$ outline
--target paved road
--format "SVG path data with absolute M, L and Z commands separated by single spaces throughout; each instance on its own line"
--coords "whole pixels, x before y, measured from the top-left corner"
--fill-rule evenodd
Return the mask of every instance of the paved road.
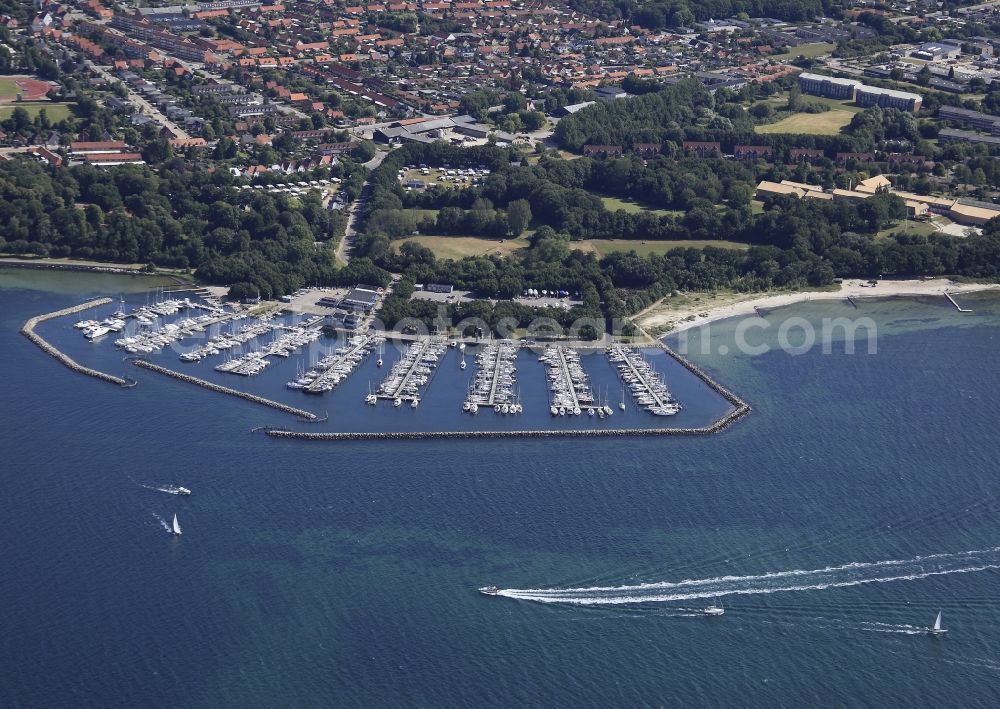
M 131 89 L 128 85 L 121 82 L 126 88 L 128 92 L 128 98 L 141 112 L 151 116 L 153 119 L 172 132 L 178 138 L 187 139 L 191 136 L 176 124 L 171 121 L 154 106 L 147 101 L 139 94 Z M 120 80 L 105 68 L 96 64 L 90 63 L 94 70 L 109 82 L 118 82 Z
M 363 187 L 358 199 L 351 203 L 348 208 L 348 220 L 343 237 L 337 245 L 336 259 L 343 264 L 349 263 L 351 242 L 356 234 L 364 203 L 370 194 L 371 186 L 367 181 Z M 371 160 L 363 165 L 371 171 L 379 166 L 389 153 L 380 151 Z

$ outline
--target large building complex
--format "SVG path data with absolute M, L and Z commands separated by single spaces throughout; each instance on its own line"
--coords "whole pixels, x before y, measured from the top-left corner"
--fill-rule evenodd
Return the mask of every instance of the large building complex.
M 799 75 L 799 87 L 806 94 L 841 100 L 854 101 L 859 105 L 865 107 L 877 106 L 915 112 L 921 108 L 922 98 L 919 94 L 869 86 L 852 79 L 844 79 L 806 72 Z
M 806 72 L 799 74 L 799 85 L 803 93 L 829 98 L 854 101 L 856 97 L 856 89 L 861 83 L 855 80 L 838 78 Z

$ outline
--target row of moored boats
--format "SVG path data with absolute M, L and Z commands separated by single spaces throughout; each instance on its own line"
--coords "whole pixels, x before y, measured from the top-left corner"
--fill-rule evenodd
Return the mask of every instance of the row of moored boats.
M 627 387 L 637 404 L 651 413 L 660 416 L 676 415 L 683 408 L 673 397 L 660 375 L 638 349 L 620 345 L 613 345 L 606 350 L 608 359 L 617 369 L 624 386 Z
M 374 406 L 379 398 L 391 399 L 395 407 L 400 407 L 404 400 L 409 400 L 411 408 L 418 408 L 420 397 L 420 393 L 429 382 L 440 358 L 447 349 L 447 344 L 442 339 L 430 338 L 411 343 L 403 355 L 393 366 L 385 379 L 379 386 L 376 392 L 368 393 L 365 402 Z
M 338 348 L 332 353 L 322 358 L 309 371 L 300 371 L 296 379 L 289 381 L 286 386 L 291 389 L 301 390 L 309 393 L 320 394 L 332 390 L 350 375 L 357 367 L 376 347 L 381 345 L 383 338 L 367 333 L 352 337 L 345 347 Z
M 520 401 L 519 391 L 515 389 L 516 383 L 516 362 L 518 347 L 513 341 L 501 340 L 485 344 L 476 356 L 477 373 L 470 383 L 468 394 L 463 404 L 463 411 L 474 415 L 483 407 L 492 407 L 495 413 L 505 415 L 523 413 L 523 406 Z

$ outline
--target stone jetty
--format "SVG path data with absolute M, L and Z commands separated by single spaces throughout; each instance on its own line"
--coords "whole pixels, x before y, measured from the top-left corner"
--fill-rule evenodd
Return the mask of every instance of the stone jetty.
M 26 321 L 21 329 L 21 333 L 44 351 L 72 370 L 122 387 L 134 386 L 136 382 L 109 374 L 81 365 L 52 345 L 34 331 L 37 325 L 46 321 L 85 311 L 112 302 L 111 298 L 105 297 L 46 314 L 35 316 Z
M 313 413 L 242 391 L 210 382 L 160 366 L 144 359 L 133 359 L 132 361 L 135 366 L 152 371 L 217 392 L 241 398 L 247 401 L 272 408 L 298 417 L 305 422 L 317 422 L 321 419 Z

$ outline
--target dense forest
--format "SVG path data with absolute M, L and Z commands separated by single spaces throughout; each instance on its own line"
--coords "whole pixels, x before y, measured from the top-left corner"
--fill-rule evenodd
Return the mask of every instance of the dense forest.
M 768 17 L 790 21 L 801 21 L 810 20 L 824 14 L 824 3 L 819 0 L 649 0 L 642 2 L 635 0 L 570 0 L 569 5 L 574 9 L 607 21 L 624 19 L 647 29 L 675 28 L 689 26 L 697 21 L 726 18 L 743 13 L 753 17 Z
M 181 160 L 169 161 L 157 173 L 144 166 L 124 166 L 108 171 L 84 165 L 55 170 L 24 159 L 0 163 L 0 223 L 5 224 L 0 251 L 9 253 L 139 263 L 182 269 L 196 269 L 197 278 L 210 283 L 241 284 L 240 289 L 259 292 L 264 298 L 290 292 L 306 284 L 351 282 L 361 274 L 385 281 L 387 274 L 366 272 L 363 258 L 353 271 L 337 272 L 328 242 L 343 233 L 343 216 L 325 209 L 317 192 L 294 198 L 284 194 L 235 189 L 232 177 L 225 171 L 211 172 L 187 166 Z

